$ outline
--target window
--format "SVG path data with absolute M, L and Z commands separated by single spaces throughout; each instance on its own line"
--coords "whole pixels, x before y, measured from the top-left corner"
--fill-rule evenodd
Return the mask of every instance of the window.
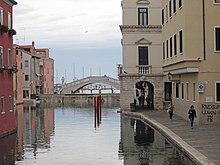
M 197 100 L 196 99 L 196 85 L 197 84 L 193 83 L 193 101 Z
M 184 83 L 182 83 L 182 99 L 184 99 Z
M 29 81 L 29 75 L 25 75 L 25 81 Z
M 29 67 L 29 61 L 27 60 L 25 60 L 25 66 L 26 68 Z
M 183 51 L 183 42 L 182 31 L 183 30 L 179 31 L 179 49 L 181 50 L 179 50 L 181 54 Z
M 163 42 L 163 59 L 165 59 L 165 42 Z
M 186 99 L 189 100 L 189 83 L 186 83 Z
M 8 13 L 8 28 L 11 29 L 11 13 Z
M 168 39 L 166 42 L 166 54 L 168 59 L 169 57 L 169 53 L 168 50 L 169 52 L 168 46 L 169 48 L 168 43 Z
M 165 90 L 164 88 L 165 94 L 165 101 L 171 101 L 172 97 L 172 82 L 165 82 L 165 86 L 164 84 Z
M 166 21 L 168 21 L 168 8 L 166 4 Z
M 215 51 L 220 51 L 220 27 L 216 27 L 215 30 Z
M 216 84 L 216 102 L 220 102 L 220 82 L 219 82 L 217 83 Z
M 148 8 L 139 8 L 138 11 L 138 25 L 148 25 Z
M 0 67 L 4 66 L 3 65 L 3 47 L 0 47 Z
M 172 17 L 172 1 L 170 0 L 169 3 L 169 17 Z
M 1 112 L 4 113 L 5 113 L 5 100 L 3 95 L 1 98 Z
M 173 0 L 173 13 L 176 13 L 176 0 Z
M 139 65 L 148 65 L 148 47 L 139 47 Z
M 9 96 L 9 110 L 12 111 L 13 109 L 13 105 L 12 98 L 13 97 Z
M 162 9 L 162 26 L 164 23 L 164 9 Z
M 177 55 L 177 35 L 175 33 L 174 38 L 174 55 Z
M 179 8 L 183 7 L 182 6 L 182 0 L 179 0 Z
M 11 49 L 8 49 L 8 66 L 12 67 L 12 53 Z
M 214 3 L 220 3 L 220 0 L 214 0 Z
M 177 81 L 176 86 L 176 98 L 179 98 L 179 83 Z
M 0 24 L 3 25 L 3 10 L 0 6 Z
M 170 39 L 170 56 L 171 58 L 173 53 L 172 50 L 172 36 Z

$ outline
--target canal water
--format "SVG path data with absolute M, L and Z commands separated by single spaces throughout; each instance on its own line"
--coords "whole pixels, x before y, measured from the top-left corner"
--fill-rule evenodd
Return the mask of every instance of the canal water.
M 46 108 L 39 108 L 23 107 L 17 110 L 18 130 L 16 134 L 0 139 L 0 164 L 5 165 L 9 165 L 13 164 L 20 165 L 189 165 L 193 164 L 182 154 L 177 150 L 159 134 L 154 130 L 140 121 L 125 117 L 118 113 L 116 108 L 103 108 L 98 118 L 94 116 L 94 112 L 93 108 L 78 108 L 68 107 Z

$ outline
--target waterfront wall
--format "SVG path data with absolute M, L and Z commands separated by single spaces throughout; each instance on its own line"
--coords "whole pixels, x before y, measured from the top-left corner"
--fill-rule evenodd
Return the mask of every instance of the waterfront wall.
M 94 97 L 98 95 L 96 94 L 73 94 L 69 95 L 57 94 L 58 95 L 42 94 L 44 95 L 40 95 L 40 99 L 42 107 L 43 106 L 66 106 L 85 107 L 90 107 L 94 105 Z M 120 94 L 101 94 L 102 102 L 102 106 L 105 107 L 109 108 L 114 107 L 119 107 L 120 101 Z

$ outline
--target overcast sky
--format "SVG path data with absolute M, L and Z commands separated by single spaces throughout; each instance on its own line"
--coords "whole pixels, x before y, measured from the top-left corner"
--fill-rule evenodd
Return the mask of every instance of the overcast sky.
M 61 82 L 61 77 L 64 76 L 68 82 L 72 81 L 74 77 L 80 78 L 92 75 L 106 75 L 112 77 L 117 78 L 117 64 L 121 64 L 121 43 L 120 45 L 121 35 L 119 27 L 121 23 L 121 0 L 50 0 L 17 0 L 18 5 L 14 6 L 14 28 L 17 32 L 17 34 L 14 38 L 14 43 L 21 45 L 27 44 L 31 44 L 32 41 L 35 41 L 35 48 L 50 48 L 50 55 L 55 61 L 55 83 Z

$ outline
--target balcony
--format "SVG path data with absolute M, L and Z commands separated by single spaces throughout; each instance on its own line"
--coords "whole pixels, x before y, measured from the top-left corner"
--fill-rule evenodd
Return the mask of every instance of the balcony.
M 138 70 L 138 74 L 144 74 L 142 75 L 151 74 L 151 66 L 147 65 L 139 65 L 137 66 Z
M 143 75 L 147 75 L 152 74 L 152 66 L 150 65 L 139 65 L 135 67 L 129 68 L 127 67 L 123 67 L 120 63 L 118 66 L 118 75 L 125 74 L 134 74 Z
M 34 86 L 38 87 L 42 86 L 42 81 L 40 80 L 36 80 L 36 85 Z

